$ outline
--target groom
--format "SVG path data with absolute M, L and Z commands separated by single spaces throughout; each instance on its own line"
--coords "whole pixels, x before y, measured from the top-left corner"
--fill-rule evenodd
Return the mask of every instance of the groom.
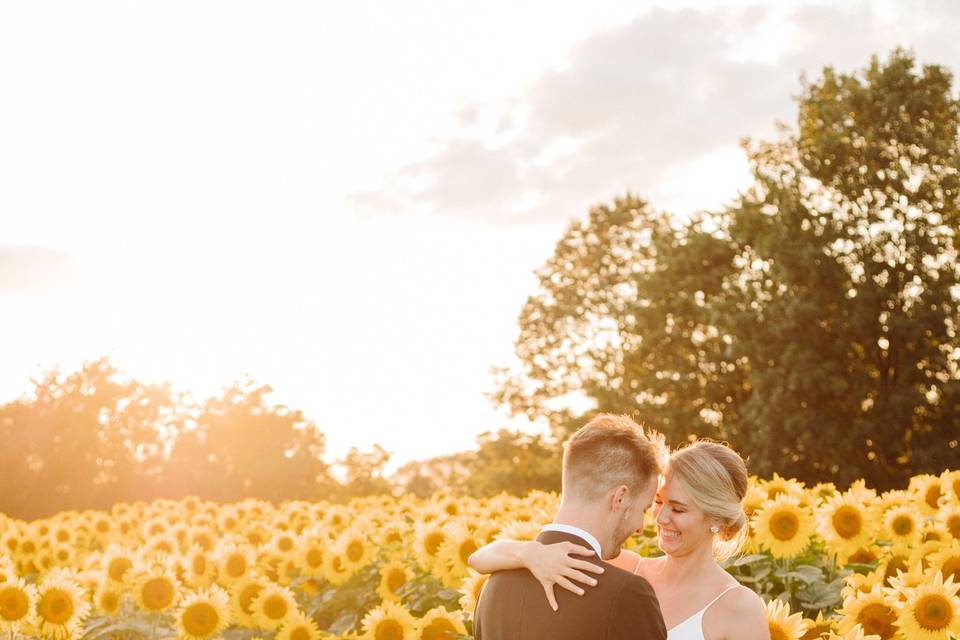
M 542 543 L 568 542 L 593 548 L 596 555 L 585 557 L 587 561 L 603 566 L 604 572 L 597 576 L 598 584 L 579 596 L 561 588 L 556 595 L 560 610 L 552 610 L 538 581 L 526 568 L 493 573 L 483 588 L 475 614 L 474 637 L 478 640 L 665 640 L 666 631 L 654 590 L 645 579 L 603 562 L 617 556 L 625 540 L 643 525 L 643 515 L 650 505 L 657 488 L 660 471 L 660 445 L 648 438 L 634 421 L 625 416 L 601 414 L 579 429 L 566 443 L 563 460 L 561 504 L 552 524 L 546 525 L 536 539 Z

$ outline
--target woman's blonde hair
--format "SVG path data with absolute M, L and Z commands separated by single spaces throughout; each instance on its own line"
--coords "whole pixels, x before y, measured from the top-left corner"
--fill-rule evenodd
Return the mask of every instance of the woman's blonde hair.
M 707 440 L 699 440 L 671 454 L 665 473 L 671 478 L 681 482 L 698 508 L 708 516 L 718 519 L 721 523 L 720 530 L 714 540 L 714 557 L 720 561 L 730 558 L 739 551 L 746 537 L 746 517 L 742 503 L 747 490 L 748 476 L 746 466 L 740 455 L 725 445 Z

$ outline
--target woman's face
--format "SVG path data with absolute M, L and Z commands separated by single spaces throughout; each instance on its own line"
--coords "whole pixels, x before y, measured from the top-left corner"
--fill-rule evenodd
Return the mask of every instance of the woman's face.
M 704 544 L 712 546 L 713 537 L 709 530 L 710 526 L 717 523 L 696 506 L 681 482 L 671 481 L 669 474 L 662 477 L 660 486 L 654 500 L 653 512 L 658 528 L 658 547 L 668 555 L 679 556 L 685 555 L 694 549 L 698 549 Z

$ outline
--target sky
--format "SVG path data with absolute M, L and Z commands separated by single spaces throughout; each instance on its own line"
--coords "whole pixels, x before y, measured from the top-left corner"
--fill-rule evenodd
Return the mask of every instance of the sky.
M 774 138 L 776 122 L 794 123 L 802 73 L 814 79 L 825 64 L 849 73 L 898 45 L 914 49 L 919 61 L 960 71 L 960 4 L 949 0 L 813 2 L 558 2 L 397 0 L 390 2 L 50 2 L 0 3 L 0 403 L 29 391 L 30 379 L 55 366 L 68 371 L 103 355 L 143 383 L 165 381 L 202 399 L 243 376 L 272 385 L 274 401 L 303 410 L 327 436 L 329 460 L 378 443 L 393 455 L 390 466 L 473 447 L 479 432 L 507 427 L 539 432 L 542 426 L 510 418 L 485 398 L 494 385 L 490 367 L 511 364 L 519 310 L 537 286 L 533 272 L 549 258 L 567 223 L 627 190 L 678 216 L 723 206 L 750 182 L 739 140 Z

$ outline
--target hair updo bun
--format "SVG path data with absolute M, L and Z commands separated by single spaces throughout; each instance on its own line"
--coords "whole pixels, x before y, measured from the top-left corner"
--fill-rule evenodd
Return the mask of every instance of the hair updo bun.
M 720 521 L 721 527 L 714 544 L 714 555 L 719 561 L 737 554 L 745 537 L 746 516 L 742 504 L 748 485 L 748 475 L 745 463 L 740 455 L 725 445 L 710 441 L 699 440 L 671 454 L 666 474 L 681 482 L 696 505 L 708 516 Z

